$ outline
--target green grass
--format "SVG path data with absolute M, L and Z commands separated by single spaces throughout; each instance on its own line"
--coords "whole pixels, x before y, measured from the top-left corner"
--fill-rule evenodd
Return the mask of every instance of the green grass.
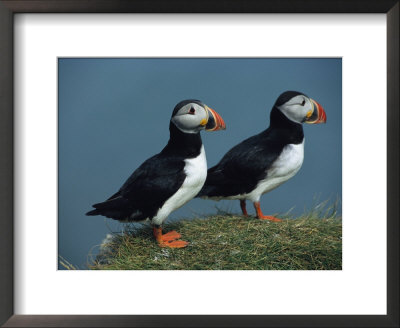
M 163 232 L 176 230 L 182 234 L 182 239 L 190 242 L 188 247 L 181 249 L 160 248 L 156 243 L 152 235 L 152 230 L 148 225 L 139 228 L 131 227 L 122 234 L 114 235 L 110 242 L 101 248 L 100 253 L 89 266 L 90 269 L 99 270 L 340 270 L 342 266 L 342 219 L 336 215 L 335 205 L 324 211 L 325 204 L 320 204 L 307 214 L 297 218 L 292 218 L 288 215 L 279 217 L 285 219 L 281 222 L 272 222 L 259 220 L 253 217 L 245 217 L 223 213 L 201 219 L 185 220 L 164 225 Z

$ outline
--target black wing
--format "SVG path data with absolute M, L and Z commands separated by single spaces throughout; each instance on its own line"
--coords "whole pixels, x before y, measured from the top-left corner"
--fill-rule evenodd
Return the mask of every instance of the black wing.
M 251 192 L 256 186 L 260 180 L 264 179 L 267 175 L 267 171 L 282 151 L 284 145 L 276 142 L 276 138 L 273 138 L 271 131 L 267 130 L 259 134 L 249 138 L 237 145 L 227 152 L 217 165 L 209 169 L 206 182 L 198 197 L 206 196 L 213 197 L 224 197 L 237 195 Z
M 123 185 L 117 193 L 104 202 L 93 205 L 95 210 L 88 212 L 87 215 L 103 215 L 107 217 L 119 220 L 135 221 L 142 220 L 146 218 L 152 218 L 163 204 L 169 198 L 180 188 L 183 183 L 185 176 L 183 169 L 185 164 L 182 158 L 176 157 L 168 157 L 160 153 L 148 159 L 136 170 L 133 173 Z

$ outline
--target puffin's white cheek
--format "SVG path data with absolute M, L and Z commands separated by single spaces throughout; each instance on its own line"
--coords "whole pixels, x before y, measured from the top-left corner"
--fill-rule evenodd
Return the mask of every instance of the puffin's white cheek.
M 297 123 L 302 123 L 304 120 L 306 116 L 308 111 L 310 110 L 309 106 L 282 106 L 280 109 L 282 113 L 284 113 L 286 117 L 293 121 Z
M 300 110 L 301 111 L 295 111 L 297 112 L 293 113 L 293 117 L 296 122 L 301 123 L 304 119 L 305 115 L 302 114 L 304 113 Z
M 301 122 L 300 116 L 297 110 L 291 106 L 292 107 L 281 107 L 281 111 L 286 117 L 292 121 L 297 122 L 297 123 Z
M 198 117 L 195 116 L 197 115 L 183 115 L 172 118 L 172 121 L 178 128 L 184 132 L 190 133 L 194 133 L 197 132 L 199 125 L 199 121 Z

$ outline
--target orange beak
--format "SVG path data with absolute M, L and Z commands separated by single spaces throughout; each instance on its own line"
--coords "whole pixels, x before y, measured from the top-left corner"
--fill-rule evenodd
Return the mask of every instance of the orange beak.
M 327 117 L 326 119 L 326 114 L 323 108 L 319 103 L 314 100 L 310 98 L 311 101 L 313 105 L 313 111 L 311 115 L 305 120 L 305 123 L 312 124 L 326 123 Z
M 226 129 L 226 127 L 225 123 L 220 115 L 214 110 L 206 106 L 207 111 L 208 109 L 209 116 L 208 121 L 205 127 L 206 132 L 207 131 L 211 131 L 224 130 Z

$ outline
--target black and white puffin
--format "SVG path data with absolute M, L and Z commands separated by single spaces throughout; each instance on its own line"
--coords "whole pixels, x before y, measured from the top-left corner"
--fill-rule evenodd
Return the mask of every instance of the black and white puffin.
M 168 143 L 161 152 L 146 160 L 143 164 L 139 166 L 117 192 L 104 202 L 92 205 L 95 209 L 87 213 L 87 215 L 101 215 L 124 222 L 142 221 L 149 219 L 153 226 L 153 233 L 160 247 L 182 248 L 188 245 L 187 241 L 177 240 L 182 236 L 175 230 L 162 235 L 161 224 L 166 220 L 169 214 L 182 206 L 196 196 L 203 186 L 207 175 L 207 166 L 206 157 L 200 134 L 200 130 L 213 131 L 225 129 L 225 123 L 218 113 L 198 100 L 184 100 L 177 104 L 173 111 L 169 126 L 170 136 Z
M 282 221 L 273 216 L 263 214 L 260 207 L 260 196 L 274 189 L 295 175 L 299 170 L 303 162 L 304 152 L 304 136 L 302 123 L 316 124 L 326 122 L 326 115 L 322 106 L 312 99 L 302 93 L 294 91 L 286 91 L 278 97 L 270 113 L 270 126 L 262 132 L 245 140 L 228 151 L 218 164 L 208 170 L 206 182 L 198 197 L 207 198 L 216 200 L 225 199 L 239 199 L 243 215 L 247 216 L 246 200 L 252 201 L 259 219 L 277 221 Z

